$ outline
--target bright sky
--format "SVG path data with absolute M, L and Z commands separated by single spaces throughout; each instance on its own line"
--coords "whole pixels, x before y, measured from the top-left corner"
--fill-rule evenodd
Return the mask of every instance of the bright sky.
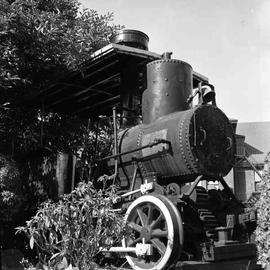
M 237 119 L 241 122 L 270 121 L 270 0 L 80 0 L 83 6 L 96 10 L 101 14 L 108 12 L 114 12 L 115 24 L 125 25 L 126 29 L 134 29 L 143 31 L 150 37 L 149 50 L 158 53 L 173 51 L 173 58 L 185 61 L 191 64 L 194 70 L 208 77 L 210 82 L 215 85 L 217 94 L 217 104 L 229 117 Z

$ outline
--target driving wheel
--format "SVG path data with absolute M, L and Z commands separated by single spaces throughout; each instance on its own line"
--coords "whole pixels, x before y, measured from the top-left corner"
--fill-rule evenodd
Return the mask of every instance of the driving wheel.
M 151 270 L 160 270 L 170 266 L 178 260 L 180 256 L 183 243 L 183 230 L 181 217 L 177 208 L 169 199 L 162 195 L 145 195 L 135 200 L 129 207 L 126 213 L 125 220 L 127 224 L 131 229 L 131 235 L 122 241 L 125 247 L 135 247 L 137 243 L 142 243 L 151 244 L 153 249 L 152 255 L 146 255 L 138 258 L 134 253 L 126 255 L 126 258 L 131 267 L 136 270 L 142 270 L 146 269 Z

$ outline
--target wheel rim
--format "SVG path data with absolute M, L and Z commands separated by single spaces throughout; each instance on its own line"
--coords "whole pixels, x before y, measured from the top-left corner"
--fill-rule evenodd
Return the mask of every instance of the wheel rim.
M 177 208 L 172 202 L 172 201 L 165 197 L 161 195 L 154 195 L 169 204 L 174 215 L 174 219 L 176 220 L 177 226 L 176 230 L 177 232 L 175 235 L 175 243 L 177 247 L 174 251 L 174 253 L 172 254 L 170 263 L 172 264 L 179 260 L 181 255 L 184 239 L 184 231 L 182 219 L 180 214 Z M 178 231 L 177 229 L 178 227 Z
M 175 250 L 181 248 L 182 241 L 181 237 L 182 233 L 179 233 L 179 223 L 181 219 L 177 209 L 166 197 L 160 195 L 156 196 L 150 195 L 145 195 L 135 200 L 129 207 L 126 214 L 126 222 L 133 232 L 133 238 L 130 238 L 123 240 L 123 245 L 128 246 L 135 247 L 137 243 L 142 243 L 144 238 L 145 243 L 151 244 L 153 247 L 153 255 L 143 257 L 145 258 L 138 257 L 134 254 L 129 254 L 126 258 L 131 267 L 136 270 L 141 270 L 145 269 L 154 270 L 160 270 L 169 265 L 177 258 Z

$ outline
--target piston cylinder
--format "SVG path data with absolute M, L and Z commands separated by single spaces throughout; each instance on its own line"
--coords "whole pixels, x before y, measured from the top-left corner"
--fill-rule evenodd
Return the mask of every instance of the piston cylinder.
M 148 124 L 153 122 L 160 117 L 172 113 L 189 109 L 191 105 L 187 102 L 188 98 L 192 93 L 193 86 L 192 83 L 192 68 L 189 64 L 179 60 L 169 59 L 164 59 L 158 60 L 152 62 L 147 65 L 147 89 L 144 91 L 142 99 L 142 109 L 143 123 Z

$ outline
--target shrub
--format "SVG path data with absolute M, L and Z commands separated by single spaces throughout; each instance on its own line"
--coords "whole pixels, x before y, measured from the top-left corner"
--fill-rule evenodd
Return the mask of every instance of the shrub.
M 261 194 L 259 199 L 256 205 L 258 212 L 258 224 L 257 228 L 255 232 L 258 249 L 258 260 L 262 265 L 265 269 L 270 269 L 270 151 L 265 160 L 265 164 L 263 173 L 263 177 L 260 190 Z
M 116 243 L 119 242 L 125 232 L 122 216 L 112 209 L 112 203 L 116 193 L 114 187 L 106 190 L 98 190 L 94 189 L 91 183 L 85 183 L 81 182 L 75 190 L 71 194 L 65 195 L 57 202 L 47 201 L 42 204 L 34 217 L 23 227 L 17 228 L 18 232 L 22 232 L 26 233 L 30 240 L 30 247 L 37 249 L 39 259 L 39 263 L 44 264 L 46 269 L 64 268 L 68 265 L 76 267 L 80 269 L 92 269 L 97 255 L 100 251 L 100 247 L 107 248 Z
M 17 214 L 20 209 L 21 203 L 22 205 L 23 197 L 21 191 L 21 181 L 18 168 L 13 160 L 6 157 L 0 154 L 0 221 L 9 221 Z

